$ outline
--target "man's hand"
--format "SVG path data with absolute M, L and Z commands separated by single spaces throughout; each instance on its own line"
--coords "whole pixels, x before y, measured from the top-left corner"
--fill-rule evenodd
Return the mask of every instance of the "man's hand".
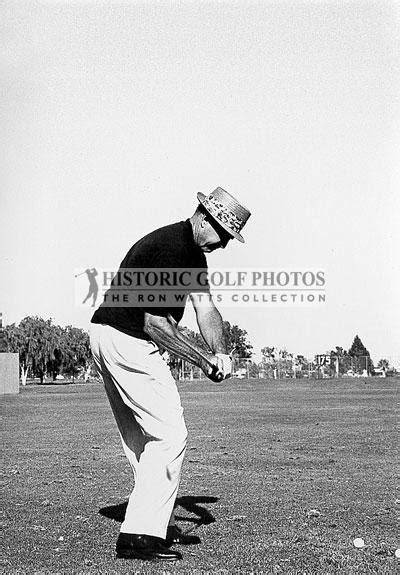
M 217 383 L 221 382 L 224 378 L 223 363 L 221 359 L 215 355 L 210 358 L 210 363 L 206 364 L 205 368 L 202 368 L 207 377 L 211 380 Z
M 229 354 L 217 353 L 216 356 L 220 361 L 222 364 L 222 370 L 224 375 L 224 379 L 226 379 L 230 377 L 232 373 L 232 360 Z

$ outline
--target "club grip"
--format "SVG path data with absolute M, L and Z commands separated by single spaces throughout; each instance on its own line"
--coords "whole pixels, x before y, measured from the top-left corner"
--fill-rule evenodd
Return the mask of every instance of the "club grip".
M 212 381 L 217 382 L 223 381 L 224 375 L 221 371 L 220 372 L 217 366 L 213 365 L 212 364 L 212 369 L 211 373 L 209 377 Z

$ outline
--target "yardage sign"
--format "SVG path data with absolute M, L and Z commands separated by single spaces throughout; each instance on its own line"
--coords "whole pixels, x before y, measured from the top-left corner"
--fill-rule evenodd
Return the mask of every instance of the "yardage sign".
M 330 365 L 331 363 L 331 356 L 329 355 L 323 354 L 321 355 L 316 355 L 315 358 L 316 364 L 319 366 Z

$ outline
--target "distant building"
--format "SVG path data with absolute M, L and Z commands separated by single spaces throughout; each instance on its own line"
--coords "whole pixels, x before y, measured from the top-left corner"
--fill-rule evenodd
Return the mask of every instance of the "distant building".
M 19 353 L 8 353 L 7 351 L 3 326 L 2 321 L 2 314 L 0 311 L 0 396 L 7 394 L 15 394 L 19 393 Z
M 2 312 L 0 312 L 0 352 L 7 352 L 5 340 L 4 329 L 2 323 Z

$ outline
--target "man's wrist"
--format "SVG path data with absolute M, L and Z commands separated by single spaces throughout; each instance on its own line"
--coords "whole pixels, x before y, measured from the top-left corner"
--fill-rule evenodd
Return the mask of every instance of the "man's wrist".
M 229 377 L 232 373 L 232 359 L 229 354 L 221 353 L 217 353 L 214 355 L 220 359 L 223 365 L 223 369 L 225 378 Z
M 214 355 L 221 354 L 228 354 L 227 348 L 225 344 L 220 343 L 218 344 L 214 344 L 211 348 L 214 354 Z

